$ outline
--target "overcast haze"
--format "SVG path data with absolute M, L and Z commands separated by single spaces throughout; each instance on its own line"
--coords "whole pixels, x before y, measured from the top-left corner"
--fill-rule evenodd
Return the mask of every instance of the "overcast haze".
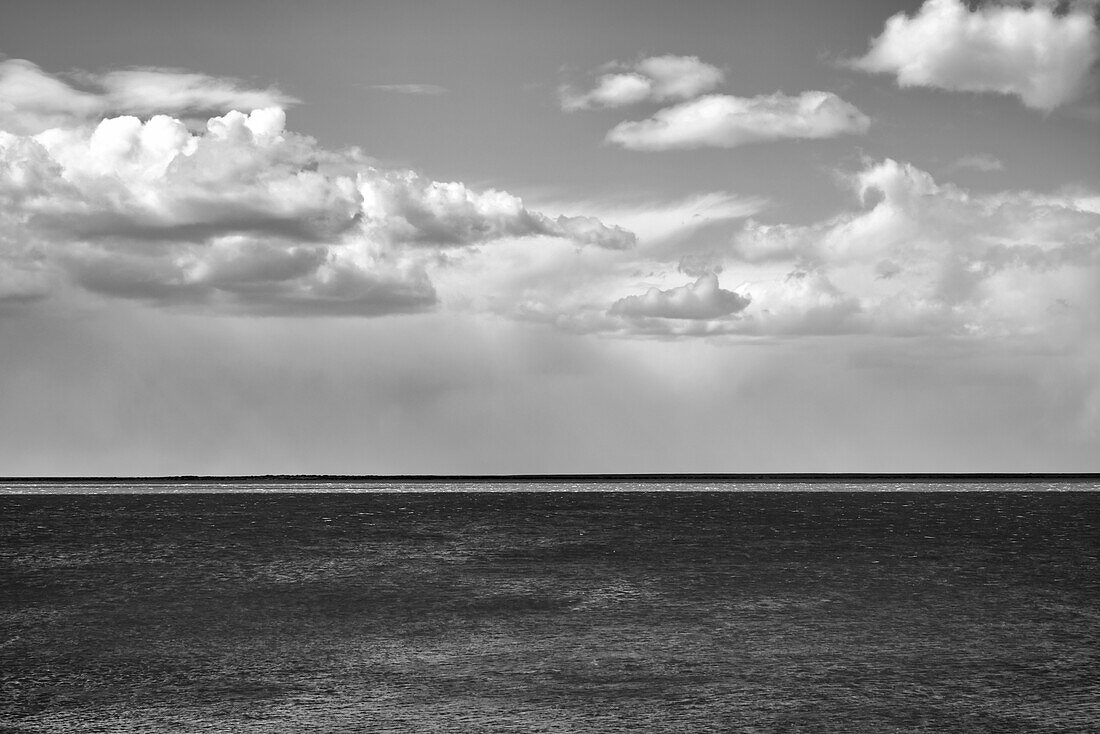
M 865 471 L 1100 471 L 1100 42 L 1096 3 L 828 2 L 477 2 L 0 3 L 0 475 Z

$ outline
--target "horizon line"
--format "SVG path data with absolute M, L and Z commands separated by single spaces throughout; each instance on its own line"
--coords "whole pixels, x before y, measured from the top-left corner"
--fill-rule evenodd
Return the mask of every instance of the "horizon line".
M 201 483 L 234 482 L 268 483 L 347 482 L 352 483 L 419 482 L 543 483 L 558 482 L 597 483 L 720 482 L 726 483 L 773 482 L 873 482 L 878 481 L 943 482 L 993 481 L 1016 482 L 1055 481 L 1100 482 L 1100 472 L 757 472 L 735 473 L 573 473 L 551 474 L 275 474 L 223 475 L 81 476 L 34 476 L 0 477 L 0 483 L 163 483 L 182 482 Z

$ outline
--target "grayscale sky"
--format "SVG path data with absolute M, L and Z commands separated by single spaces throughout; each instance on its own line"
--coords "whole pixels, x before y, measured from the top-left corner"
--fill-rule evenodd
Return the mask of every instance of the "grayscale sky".
M 985 3 L 872 1 L 608 2 L 74 2 L 0 2 L 0 475 L 103 474 L 886 471 L 1100 471 L 1100 40 L 1096 2 Z

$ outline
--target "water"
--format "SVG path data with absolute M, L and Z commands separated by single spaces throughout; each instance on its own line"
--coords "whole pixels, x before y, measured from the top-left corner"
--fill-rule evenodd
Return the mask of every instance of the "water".
M 434 486 L 449 491 L 180 493 L 159 485 L 161 493 L 119 494 L 117 485 L 64 494 L 0 495 L 0 732 L 1090 732 L 1100 719 L 1100 493 L 1061 486 L 980 487 L 992 491 L 843 491 L 829 486 L 762 492 L 662 491 L 650 484 L 625 493 L 572 491 L 468 492 L 469 485 Z

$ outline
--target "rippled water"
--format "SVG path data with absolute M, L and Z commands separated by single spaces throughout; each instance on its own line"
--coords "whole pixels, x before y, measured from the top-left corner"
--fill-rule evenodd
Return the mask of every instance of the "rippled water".
M 0 495 L 0 732 L 1089 732 L 1100 717 L 1100 492 L 906 491 L 663 492 L 651 485 L 632 492 L 470 492 L 448 485 L 449 492 L 209 493 L 112 494 L 110 485 L 91 495 Z

